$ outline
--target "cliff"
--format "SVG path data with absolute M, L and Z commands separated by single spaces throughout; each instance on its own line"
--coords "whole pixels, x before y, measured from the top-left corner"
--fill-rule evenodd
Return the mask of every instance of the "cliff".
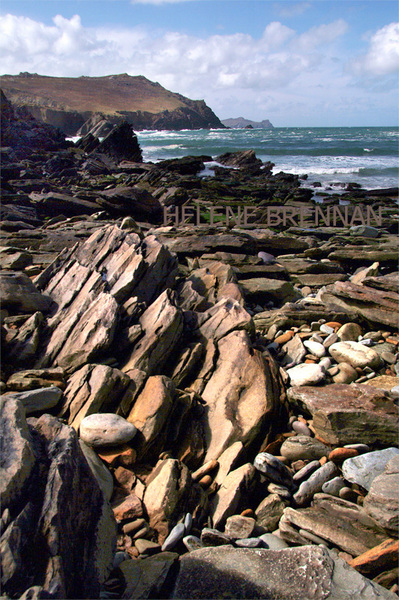
M 179 94 L 168 91 L 159 84 L 150 81 L 141 75 L 133 77 L 126 74 L 97 77 L 59 78 L 21 72 L 18 76 L 4 75 L 0 77 L 0 85 L 9 100 L 17 107 L 25 107 L 36 119 L 60 128 L 66 135 L 75 135 L 88 119 L 98 115 L 114 124 L 126 119 L 136 130 L 151 129 L 167 129 L 171 130 L 211 128 L 224 128 L 223 124 L 203 100 L 191 100 Z
M 269 120 L 262 120 L 261 122 L 257 122 L 246 119 L 242 117 L 232 118 L 222 120 L 223 125 L 229 128 L 252 128 L 273 129 L 274 127 Z

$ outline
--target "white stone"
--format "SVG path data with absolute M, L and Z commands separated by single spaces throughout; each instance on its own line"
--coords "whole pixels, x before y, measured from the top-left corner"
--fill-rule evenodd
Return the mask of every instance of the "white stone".
M 306 340 L 305 342 L 304 340 L 304 345 L 310 352 L 310 353 L 319 358 L 321 358 L 325 355 L 326 351 L 325 347 L 320 343 L 316 341 L 312 340 Z
M 358 342 L 349 341 L 335 343 L 328 349 L 331 355 L 338 363 L 345 362 L 350 364 L 354 368 L 360 367 L 361 368 L 367 367 L 374 368 L 378 368 L 381 362 L 380 358 L 373 348 L 369 348 Z
M 325 373 L 323 369 L 320 365 L 316 364 L 301 364 L 287 370 L 287 374 L 289 375 L 290 379 L 291 386 L 295 386 L 314 385 L 321 383 L 325 378 Z
M 80 425 L 80 438 L 86 443 L 91 446 L 106 446 L 122 444 L 128 442 L 135 436 L 137 429 L 134 425 L 130 423 L 124 418 L 112 413 L 100 413 L 90 415 L 84 418 Z

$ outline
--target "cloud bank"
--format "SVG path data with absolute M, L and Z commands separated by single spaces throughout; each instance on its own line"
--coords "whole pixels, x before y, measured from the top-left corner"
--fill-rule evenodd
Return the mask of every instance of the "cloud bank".
M 299 123 L 307 118 L 310 125 L 315 116 L 326 119 L 332 116 L 358 114 L 359 108 L 366 110 L 365 92 L 360 81 L 371 77 L 383 80 L 399 69 L 399 23 L 393 23 L 377 31 L 370 37 L 366 54 L 348 59 L 343 43 L 348 32 L 348 24 L 341 19 L 314 27 L 301 34 L 277 21 L 267 24 L 260 39 L 243 33 L 197 37 L 174 31 L 154 31 L 144 27 L 85 27 L 78 14 L 69 19 L 60 15 L 54 16 L 52 26 L 34 20 L 9 14 L 0 18 L 0 54 L 3 73 L 15 74 L 24 71 L 56 76 L 105 75 L 126 72 L 132 75 L 144 75 L 168 88 L 193 98 L 203 98 L 221 118 L 242 115 L 252 119 L 272 118 L 282 125 Z M 392 104 L 393 98 L 387 90 L 385 103 Z M 305 11 L 307 3 L 300 3 L 297 8 Z M 163 0 L 144 0 L 153 3 Z M 370 110 L 374 101 L 369 98 Z M 379 103 L 384 94 L 380 92 Z

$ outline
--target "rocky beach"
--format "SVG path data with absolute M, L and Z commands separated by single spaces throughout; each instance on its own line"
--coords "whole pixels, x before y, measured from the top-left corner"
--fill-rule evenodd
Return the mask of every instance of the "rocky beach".
M 269 598 L 275 600 L 392 600 L 398 597 L 399 452 L 398 443 L 399 356 L 398 313 L 398 189 L 365 190 L 355 182 L 316 201 L 313 190 L 303 185 L 307 176 L 271 172 L 274 164 L 262 162 L 253 151 L 238 151 L 218 156 L 192 156 L 146 163 L 131 124 L 119 121 L 104 138 L 89 129 L 77 143 L 66 141 L 64 135 L 1 98 L 1 134 L 0 287 L 1 299 L 1 599 Z M 198 176 L 210 160 L 218 163 L 212 176 Z

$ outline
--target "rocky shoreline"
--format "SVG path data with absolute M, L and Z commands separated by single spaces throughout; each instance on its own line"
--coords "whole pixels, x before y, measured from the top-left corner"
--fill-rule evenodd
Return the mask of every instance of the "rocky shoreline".
M 345 226 L 310 226 L 307 215 L 299 226 L 283 219 L 268 228 L 264 224 L 269 206 L 315 209 L 314 195 L 296 175 L 275 174 L 251 152 L 237 152 L 217 159 L 230 168 L 215 167 L 215 177 L 198 177 L 208 157 L 193 157 L 145 164 L 130 125 L 118 124 L 102 142 L 89 133 L 76 145 L 15 109 L 2 97 L 2 198 L 0 227 L 1 345 L 2 510 L 1 519 L 2 598 L 272 598 L 284 600 L 398 598 L 398 412 L 399 384 L 397 190 L 367 192 L 355 185 L 325 198 L 324 207 L 345 205 L 353 219 L 360 204 L 382 216 L 379 226 L 355 221 Z M 252 207 L 245 227 L 233 220 L 221 225 L 211 208 L 217 205 L 234 210 Z M 198 204 L 203 222 L 198 227 L 187 211 L 185 224 L 164 223 L 164 216 Z

